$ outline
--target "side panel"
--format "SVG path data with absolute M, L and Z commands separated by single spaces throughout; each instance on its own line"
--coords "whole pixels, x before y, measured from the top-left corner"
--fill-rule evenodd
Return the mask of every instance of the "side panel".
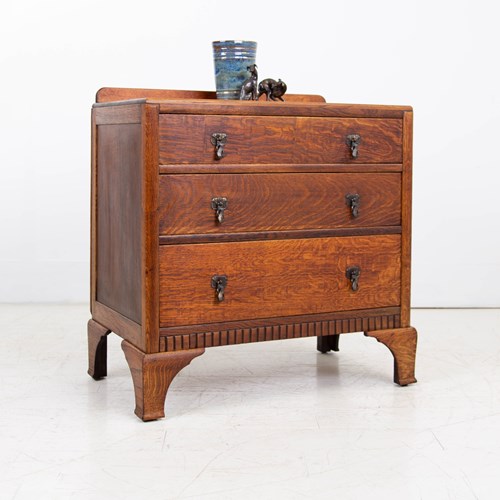
M 158 107 L 145 104 L 129 104 L 94 107 L 92 115 L 92 195 L 91 218 L 91 310 L 93 319 L 122 337 L 144 352 L 159 352 L 158 293 L 158 218 L 157 214 L 158 182 Z
M 141 204 L 142 200 L 141 185 L 141 159 L 142 151 L 141 124 L 106 124 L 97 126 L 97 142 L 98 146 L 97 161 L 97 271 L 96 300 L 119 313 L 140 325 L 142 320 L 141 297 Z
M 93 319 L 138 347 L 143 348 L 141 297 L 141 202 L 142 162 L 141 107 L 128 105 L 109 108 L 93 108 L 92 113 L 92 162 L 91 203 L 91 311 Z

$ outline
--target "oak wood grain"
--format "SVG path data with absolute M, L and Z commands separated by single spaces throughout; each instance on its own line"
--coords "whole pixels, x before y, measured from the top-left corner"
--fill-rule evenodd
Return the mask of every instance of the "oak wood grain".
M 310 229 L 350 228 L 376 226 L 399 226 L 401 221 L 401 182 L 399 173 L 386 174 L 221 174 L 160 176 L 160 234 L 170 235 L 180 234 L 276 231 Z M 212 197 L 225 197 L 228 201 L 223 222 L 219 223 L 211 204 Z M 346 198 L 348 194 L 359 194 L 359 206 L 358 215 L 354 217 Z
M 160 118 L 160 163 L 185 164 L 210 163 L 236 163 L 243 164 L 276 163 L 303 164 L 330 163 L 400 163 L 402 159 L 401 139 L 402 135 L 402 121 L 398 119 L 366 119 L 294 117 L 288 117 L 176 115 L 162 114 Z M 227 143 L 224 149 L 225 155 L 221 160 L 216 160 L 211 139 L 213 133 L 227 133 Z M 362 137 L 357 158 L 353 158 L 345 137 L 350 134 L 358 134 Z
M 140 104 L 134 104 L 124 103 L 119 106 L 97 107 L 93 109 L 97 126 L 98 125 L 112 125 L 141 123 L 142 107 Z
M 382 235 L 378 236 L 309 239 L 161 246 L 160 251 L 160 326 L 215 322 L 254 318 L 318 313 L 375 307 L 398 306 L 400 299 L 400 235 Z M 227 275 L 228 283 L 224 302 L 218 302 L 210 283 L 213 275 Z M 351 291 L 351 283 L 345 274 L 348 266 L 361 266 L 360 286 L 357 292 Z
M 322 315 L 297 316 L 282 318 L 268 318 L 264 321 L 254 320 L 221 324 L 199 325 L 175 328 L 162 329 L 169 334 L 160 338 L 160 351 L 171 351 L 255 342 L 269 341 L 314 336 L 321 337 L 379 329 L 400 328 L 399 308 L 383 308 Z M 322 341 L 318 340 L 320 346 Z
M 216 92 L 212 91 L 173 90 L 163 89 L 122 88 L 104 87 L 99 90 L 96 94 L 96 102 L 100 103 L 142 98 L 148 99 L 165 100 L 192 99 L 203 99 L 216 100 Z M 318 95 L 287 94 L 286 97 L 287 102 L 325 102 L 324 98 Z
M 92 318 L 102 325 L 105 326 L 122 338 L 128 341 L 137 347 L 143 349 L 145 348 L 142 326 L 109 307 L 96 301 L 94 305 L 94 310 L 92 314 Z
M 403 125 L 404 134 L 403 139 L 403 164 L 402 187 L 402 260 L 401 283 L 401 310 L 402 326 L 406 327 L 410 327 L 411 287 L 411 236 L 412 232 L 411 228 L 412 224 L 412 163 L 413 113 L 408 112 L 404 114 Z
M 96 92 L 96 103 L 106 103 L 110 102 L 144 98 L 145 99 L 157 99 L 161 100 L 178 99 L 216 99 L 216 93 L 208 91 L 157 89 L 132 88 L 110 87 L 103 87 Z
M 97 269 L 96 300 L 135 322 L 141 324 L 142 319 L 141 302 L 141 263 L 142 195 L 141 191 L 142 177 L 141 173 L 142 155 L 142 124 L 109 124 L 97 126 L 97 190 L 96 243 L 97 247 L 96 264 Z
M 386 346 L 392 352 L 394 359 L 394 382 L 402 386 L 417 382 L 414 374 L 415 368 L 415 363 L 417 340 L 417 332 L 412 326 L 405 328 L 385 330 L 371 331 L 364 332 L 366 336 L 373 337 Z
M 362 236 L 388 234 L 401 234 L 401 226 L 371 226 L 373 227 L 355 228 L 312 229 L 300 230 L 272 231 L 259 231 L 261 232 L 248 231 L 236 233 L 210 233 L 178 235 L 160 235 L 159 241 L 161 245 L 187 244 L 200 243 L 214 243 L 228 241 L 242 241 L 282 239 L 311 238 L 317 238 L 347 236 Z
M 392 106 L 345 104 L 294 102 L 268 102 L 264 101 L 254 102 L 247 101 L 213 100 L 184 100 L 158 101 L 152 100 L 147 102 L 160 104 L 160 113 L 185 114 L 218 115 L 267 116 L 315 117 L 384 118 L 402 118 L 404 113 L 413 109 L 408 106 Z
M 321 335 L 328 335 L 340 333 L 359 332 L 368 330 L 394 328 L 399 327 L 400 307 L 383 307 L 381 308 L 360 309 L 348 311 L 340 311 L 318 314 L 309 314 L 279 317 L 257 318 L 242 320 L 190 325 L 182 325 L 170 327 L 164 327 L 160 329 L 160 335 L 163 336 L 196 334 L 211 331 L 239 331 L 254 328 L 270 327 L 274 329 L 307 323 L 317 324 Z
M 141 258 L 140 267 L 142 288 L 141 293 L 141 311 L 144 346 L 144 351 L 148 353 L 158 352 L 159 346 L 159 273 L 158 259 L 159 217 L 158 213 L 159 193 L 158 158 L 158 106 L 147 104 L 143 106 L 142 120 L 142 191 L 141 208 L 139 214 L 141 218 L 141 238 L 140 242 Z
M 204 349 L 196 349 L 172 353 L 160 353 L 146 354 L 124 340 L 121 345 L 130 369 L 133 381 L 136 405 L 135 410 L 136 415 L 144 421 L 159 419 L 165 416 L 164 409 L 166 395 L 173 378 L 196 357 L 204 353 Z
M 207 174 L 218 173 L 222 174 L 241 173 L 249 174 L 254 173 L 373 173 L 396 172 L 402 172 L 402 163 L 396 164 L 386 163 L 380 164 L 374 163 L 340 164 L 292 164 L 231 164 L 225 163 L 224 165 L 218 164 L 161 164 L 159 167 L 160 174 Z

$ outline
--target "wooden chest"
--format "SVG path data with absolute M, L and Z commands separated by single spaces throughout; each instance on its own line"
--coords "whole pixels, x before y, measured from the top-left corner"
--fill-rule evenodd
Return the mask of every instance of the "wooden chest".
M 89 374 L 96 379 L 106 376 L 106 336 L 112 331 L 123 338 L 122 346 L 132 374 L 136 399 L 136 414 L 145 421 L 163 417 L 166 393 L 174 376 L 206 347 L 315 336 L 319 352 L 337 351 L 339 334 L 362 332 L 384 343 L 394 355 L 394 381 L 402 386 L 413 382 L 417 332 L 410 325 L 411 171 L 412 163 L 412 111 L 410 107 L 326 104 L 321 96 L 288 96 L 286 103 L 216 100 L 214 93 L 204 92 L 106 88 L 99 91 L 92 113 L 91 319 L 88 326 L 89 352 Z

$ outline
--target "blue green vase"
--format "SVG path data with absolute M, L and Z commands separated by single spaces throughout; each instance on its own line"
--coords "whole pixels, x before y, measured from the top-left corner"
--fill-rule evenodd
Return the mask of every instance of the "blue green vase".
M 240 92 L 242 84 L 250 75 L 247 68 L 251 65 L 255 63 L 256 57 L 257 43 L 252 41 L 227 40 L 229 41 L 216 41 L 212 42 L 213 50 L 217 99 L 239 99 Z

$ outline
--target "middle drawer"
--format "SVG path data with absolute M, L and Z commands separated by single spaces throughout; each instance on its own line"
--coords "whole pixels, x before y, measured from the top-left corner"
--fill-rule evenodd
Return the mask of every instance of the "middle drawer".
M 194 234 L 344 228 L 355 227 L 398 226 L 401 222 L 401 178 L 399 173 L 273 173 L 269 174 L 204 174 L 160 175 L 160 235 Z

